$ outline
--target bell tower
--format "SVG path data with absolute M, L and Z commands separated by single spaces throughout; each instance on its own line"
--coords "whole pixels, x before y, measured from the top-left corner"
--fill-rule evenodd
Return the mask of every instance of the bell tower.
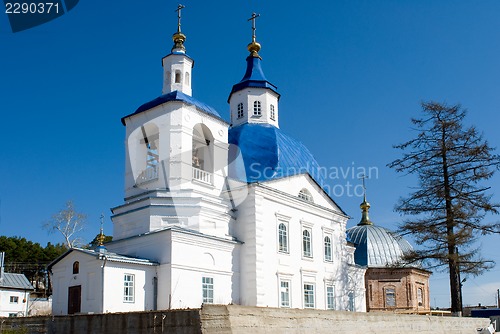
M 164 71 L 163 80 L 163 85 L 162 94 L 167 94 L 175 91 L 179 91 L 189 96 L 192 96 L 191 79 L 191 72 L 195 62 L 186 54 L 186 50 L 184 44 L 186 37 L 181 31 L 181 10 L 186 7 L 179 4 L 177 10 L 178 16 L 177 14 L 178 19 L 177 32 L 173 34 L 172 38 L 174 43 L 170 53 L 162 59 L 163 73 Z
M 117 240 L 173 226 L 184 227 L 203 233 L 228 238 L 229 223 L 231 216 L 226 199 L 221 196 L 227 173 L 228 137 L 228 123 L 218 114 L 216 110 L 192 97 L 191 82 L 192 59 L 187 56 L 184 44 L 186 37 L 181 31 L 181 10 L 185 7 L 180 4 L 177 8 L 177 30 L 173 35 L 174 44 L 169 54 L 162 59 L 164 79 L 162 95 L 142 105 L 133 113 L 121 118 L 126 130 L 125 203 L 112 209 L 114 226 L 113 237 Z

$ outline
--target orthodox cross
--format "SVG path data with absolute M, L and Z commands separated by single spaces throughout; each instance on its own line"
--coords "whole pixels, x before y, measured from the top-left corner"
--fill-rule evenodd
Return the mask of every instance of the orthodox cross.
M 100 230 L 100 234 L 97 240 L 98 240 L 99 246 L 102 246 L 104 242 L 103 226 L 104 222 L 104 214 L 101 214 L 100 219 L 100 223 L 101 225 Z
M 362 179 L 362 183 L 364 195 L 364 199 L 366 200 L 366 192 L 365 179 L 369 178 L 364 174 L 363 174 L 359 177 L 357 178 Z
M 259 14 L 254 13 L 256 12 L 252 13 L 252 17 L 247 20 L 248 21 L 252 21 L 252 41 L 255 42 L 256 40 L 256 32 L 255 34 L 256 28 L 256 20 L 260 15 L 261 14 Z
M 186 7 L 184 6 L 180 4 L 179 4 L 176 10 L 175 11 L 177 12 L 178 22 L 178 32 L 181 32 L 181 10 Z

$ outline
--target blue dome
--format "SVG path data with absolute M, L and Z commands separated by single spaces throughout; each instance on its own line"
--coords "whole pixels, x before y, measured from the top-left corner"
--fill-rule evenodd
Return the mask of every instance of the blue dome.
M 409 242 L 397 234 L 385 228 L 369 224 L 361 224 L 351 228 L 346 231 L 348 240 L 356 245 L 355 258 L 355 263 L 359 265 L 371 267 L 383 267 L 392 265 L 400 262 L 403 254 L 413 249 Z
M 230 176 L 249 183 L 267 181 L 295 175 L 307 173 L 322 187 L 326 184 L 319 165 L 306 147 L 300 142 L 290 137 L 274 126 L 267 124 L 256 124 L 246 123 L 230 129 L 228 140 L 231 145 L 230 150 L 230 161 L 234 162 L 230 166 Z M 239 154 L 242 159 L 238 159 Z
M 279 95 L 277 92 L 277 87 L 268 81 L 265 76 L 262 69 L 261 64 L 261 59 L 258 57 L 248 56 L 246 60 L 247 62 L 247 66 L 245 74 L 241 81 L 233 86 L 231 92 L 229 96 L 228 103 L 230 99 L 232 94 L 248 87 L 252 87 L 269 89 L 278 94 L 279 99 Z

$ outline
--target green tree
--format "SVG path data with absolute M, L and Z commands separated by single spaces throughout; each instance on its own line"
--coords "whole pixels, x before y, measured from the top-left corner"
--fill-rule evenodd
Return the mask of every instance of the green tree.
M 403 151 L 402 157 L 387 165 L 399 172 L 417 175 L 420 185 L 407 198 L 400 198 L 395 210 L 410 217 L 400 225 L 400 232 L 412 234 L 420 248 L 405 256 L 405 261 L 410 262 L 422 261 L 430 268 L 443 268 L 449 272 L 452 312 L 459 314 L 462 309 L 461 286 L 460 275 L 478 275 L 494 266 L 494 262 L 483 258 L 476 245 L 477 238 L 482 235 L 493 233 L 500 233 L 500 224 L 483 222 L 486 214 L 497 214 L 500 205 L 491 201 L 491 196 L 486 193 L 490 187 L 481 183 L 491 178 L 500 165 L 500 157 L 493 153 L 493 149 L 475 127 L 464 127 L 463 122 L 467 112 L 458 105 L 450 106 L 434 102 L 422 103 L 422 118 L 412 119 L 417 131 L 415 138 L 395 147 Z
M 44 248 L 38 243 L 33 242 L 21 237 L 12 237 L 0 236 L 0 252 L 5 252 L 5 271 L 12 273 L 21 273 L 25 275 L 29 281 L 34 283 L 36 290 L 39 290 L 42 282 L 47 289 L 46 274 L 46 269 L 47 265 L 61 255 L 67 250 L 62 243 L 54 245 L 48 242 Z
M 67 201 L 64 209 L 53 215 L 51 219 L 43 224 L 43 228 L 50 233 L 59 232 L 64 237 L 66 248 L 72 248 L 79 245 L 83 245 L 84 243 L 79 237 L 79 233 L 84 230 L 86 223 L 86 215 L 81 213 L 76 212 L 72 201 Z

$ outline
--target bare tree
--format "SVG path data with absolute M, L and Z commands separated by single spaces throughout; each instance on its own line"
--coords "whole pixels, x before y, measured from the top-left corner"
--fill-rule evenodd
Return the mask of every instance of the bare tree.
M 492 154 L 494 150 L 477 130 L 473 127 L 464 128 L 463 123 L 466 112 L 460 105 L 449 106 L 434 102 L 422 103 L 423 116 L 419 119 L 411 119 L 418 133 L 414 139 L 394 147 L 403 150 L 403 156 L 387 165 L 399 172 L 417 175 L 420 185 L 406 198 L 400 198 L 395 210 L 410 217 L 399 226 L 399 232 L 412 235 L 420 248 L 406 255 L 404 260 L 409 263 L 421 262 L 429 268 L 441 268 L 449 272 L 452 312 L 459 315 L 462 310 L 461 285 L 461 273 L 468 275 L 478 275 L 494 266 L 494 262 L 481 257 L 476 241 L 479 236 L 494 233 L 500 233 L 500 223 L 484 223 L 485 216 L 490 213 L 497 214 L 500 205 L 491 201 L 491 196 L 486 193 L 491 187 L 480 183 L 491 178 L 500 165 L 500 155 Z
M 49 233 L 60 232 L 64 238 L 66 247 L 71 248 L 83 244 L 82 240 L 78 236 L 79 233 L 84 230 L 86 223 L 86 215 L 75 211 L 74 205 L 72 201 L 66 201 L 66 207 L 52 216 L 51 220 L 43 224 L 43 228 L 49 232 Z

